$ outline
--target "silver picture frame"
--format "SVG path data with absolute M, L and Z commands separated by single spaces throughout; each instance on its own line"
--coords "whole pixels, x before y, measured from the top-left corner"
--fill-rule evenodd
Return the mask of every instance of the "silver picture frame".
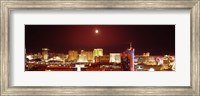
M 0 95 L 4 96 L 17 95 L 21 96 L 36 95 L 40 96 L 43 95 L 53 95 L 57 96 L 62 95 L 105 95 L 105 96 L 112 95 L 155 95 L 174 95 L 199 96 L 200 94 L 200 35 L 200 0 L 153 0 L 155 1 L 149 0 L 0 0 L 0 20 L 1 24 L 0 29 L 0 40 L 1 44 L 0 51 L 0 90 Z M 41 86 L 37 87 L 27 86 L 28 87 L 16 86 L 10 86 L 9 82 L 10 78 L 9 79 L 10 74 L 9 63 L 11 61 L 9 58 L 9 27 L 9 18 L 11 10 L 17 10 L 19 9 L 50 9 L 48 10 L 57 9 L 115 9 L 190 9 L 190 17 L 191 33 L 190 31 L 191 37 L 190 42 L 191 44 L 190 49 L 191 56 L 190 58 L 191 62 L 190 67 L 191 65 L 191 76 L 190 78 L 191 82 L 191 86 L 187 87 L 175 87 L 177 86 L 169 87 L 164 86 L 156 87 L 153 86 L 149 87 L 121 87 L 119 86 L 115 87 L 113 86 L 101 87 L 95 86 L 97 87 L 73 87 L 75 86 L 67 87 L 58 87 L 54 86 L 48 87 Z

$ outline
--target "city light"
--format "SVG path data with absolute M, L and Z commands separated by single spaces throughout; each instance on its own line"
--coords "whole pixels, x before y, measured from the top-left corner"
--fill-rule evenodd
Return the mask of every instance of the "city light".
M 32 60 L 33 58 L 33 56 L 31 55 L 27 55 L 26 58 L 29 58 L 27 59 Z
M 136 50 L 131 50 L 133 49 L 130 44 L 130 48 L 129 48 L 125 51 L 121 53 L 114 53 L 104 54 L 102 48 L 96 48 L 92 50 L 70 50 L 69 49 L 68 54 L 60 53 L 51 53 L 47 51 L 49 50 L 42 50 L 42 52 L 37 54 L 32 54 L 34 55 L 28 54 L 26 56 L 26 63 L 25 67 L 29 72 L 29 70 L 42 71 L 40 70 L 47 71 L 63 71 L 61 70 L 68 71 L 118 71 L 164 71 L 166 70 L 175 71 L 175 57 L 170 55 L 156 56 L 149 55 L 151 53 L 147 52 L 148 55 L 141 54 L 142 55 L 135 55 L 134 52 Z M 37 68 L 39 69 L 34 69 Z

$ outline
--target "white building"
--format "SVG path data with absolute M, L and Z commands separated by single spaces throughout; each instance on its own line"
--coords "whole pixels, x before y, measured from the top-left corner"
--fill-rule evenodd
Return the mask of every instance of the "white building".
M 121 57 L 120 53 L 110 53 L 110 58 L 109 62 L 112 63 L 121 63 Z

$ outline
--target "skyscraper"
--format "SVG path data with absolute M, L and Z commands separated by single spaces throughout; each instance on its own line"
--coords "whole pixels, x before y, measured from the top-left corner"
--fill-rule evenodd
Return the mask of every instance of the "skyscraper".
M 77 62 L 84 63 L 88 62 L 87 57 L 87 55 L 83 54 L 79 54 L 79 56 Z
M 78 59 L 78 51 L 73 50 L 69 50 L 68 53 L 68 61 L 73 61 Z
M 48 53 L 49 49 L 47 48 L 42 48 L 42 56 L 44 61 L 47 62 L 48 62 L 48 57 L 49 57 Z
M 97 58 L 95 57 L 103 56 L 103 49 L 99 48 L 95 49 L 93 51 L 93 59 L 95 62 L 96 60 L 95 59 Z
M 86 55 L 87 56 L 87 60 L 90 62 L 94 60 L 93 57 L 93 53 L 94 52 L 90 51 L 81 50 L 81 54 L 80 52 L 81 55 Z
M 93 51 L 93 56 L 103 56 L 103 49 L 99 48 L 95 49 Z
M 134 71 L 134 53 L 135 49 L 133 48 L 132 47 L 132 43 L 130 43 L 130 48 L 125 51 L 124 53 L 127 54 L 128 57 L 130 61 L 130 71 Z

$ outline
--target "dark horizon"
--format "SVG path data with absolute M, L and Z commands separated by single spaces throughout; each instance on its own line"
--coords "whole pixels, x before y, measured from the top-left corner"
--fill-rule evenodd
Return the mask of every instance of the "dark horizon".
M 102 48 L 105 54 L 116 52 L 114 53 L 120 53 L 124 51 L 128 48 L 129 48 L 129 44 L 131 41 L 134 49 L 135 49 L 135 53 L 136 55 L 140 55 L 145 52 L 149 52 L 153 55 L 164 55 L 166 54 L 175 55 L 175 25 L 25 25 L 25 44 L 26 52 L 29 53 L 41 52 L 42 47 L 43 48 L 49 48 L 50 52 L 61 53 L 68 53 L 68 50 L 76 50 L 80 53 L 80 50 L 88 50 L 92 51 L 95 48 Z M 95 30 L 99 30 L 99 33 L 95 33 Z

